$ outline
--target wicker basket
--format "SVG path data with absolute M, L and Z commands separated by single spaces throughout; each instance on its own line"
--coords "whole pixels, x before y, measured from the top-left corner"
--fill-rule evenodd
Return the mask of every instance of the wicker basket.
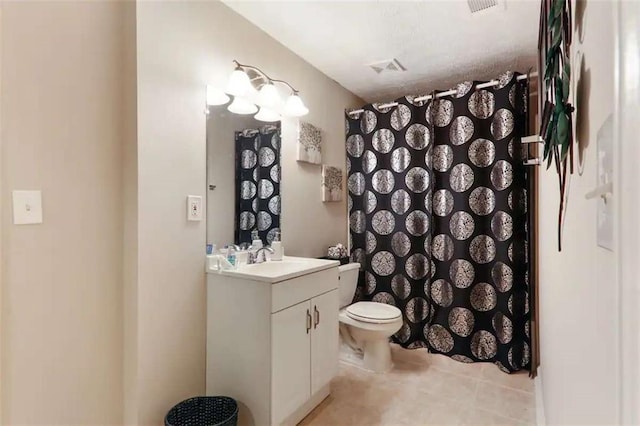
M 238 406 L 235 400 L 229 397 L 221 396 L 212 396 L 210 397 L 194 397 L 181 402 L 172 408 L 167 414 L 164 421 L 165 426 L 237 426 Z

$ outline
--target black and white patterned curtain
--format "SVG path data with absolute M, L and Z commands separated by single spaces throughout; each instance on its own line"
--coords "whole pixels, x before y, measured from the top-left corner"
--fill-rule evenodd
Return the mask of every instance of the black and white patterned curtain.
M 514 371 L 530 367 L 529 311 L 527 264 L 526 194 L 527 172 L 523 165 L 520 140 L 526 125 L 526 84 L 517 82 L 516 75 L 510 72 L 502 75 L 497 86 L 479 90 L 473 88 L 479 81 L 458 84 L 456 94 L 425 102 L 416 102 L 413 97 L 399 98 L 397 106 L 385 108 L 379 104 L 367 105 L 359 116 L 347 116 L 347 157 L 352 260 L 363 265 L 356 298 L 396 305 L 404 314 L 404 325 L 393 339 L 406 348 L 425 347 L 463 362 L 492 361 L 504 371 Z
M 237 208 L 236 243 L 252 243 L 252 231 L 257 230 L 259 238 L 265 243 L 270 244 L 280 229 L 280 213 L 281 209 L 280 188 L 280 126 L 279 125 L 266 125 L 258 129 L 246 129 L 235 133 L 236 153 L 236 204 Z

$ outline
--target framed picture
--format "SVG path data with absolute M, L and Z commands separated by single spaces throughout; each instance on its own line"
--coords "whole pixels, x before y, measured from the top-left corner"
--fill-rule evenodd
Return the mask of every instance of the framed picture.
M 299 121 L 298 124 L 297 161 L 310 163 L 313 164 L 321 164 L 322 160 L 321 150 L 322 140 L 322 131 L 318 128 L 304 121 Z
M 342 179 L 342 169 L 332 166 L 322 165 L 322 185 L 323 193 L 322 202 L 334 202 L 341 201 L 343 196 Z

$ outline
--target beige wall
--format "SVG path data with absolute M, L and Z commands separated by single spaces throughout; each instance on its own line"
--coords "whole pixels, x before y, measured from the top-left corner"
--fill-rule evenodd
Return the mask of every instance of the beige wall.
M 122 207 L 121 123 L 122 73 L 121 4 L 115 2 L 67 3 L 3 2 L 2 7 L 1 36 L 2 182 L 2 271 L 3 293 L 1 314 L 2 364 L 2 423 L 7 425 L 36 424 L 119 424 L 122 417 Z M 40 225 L 12 226 L 10 192 L 14 189 L 41 189 L 43 195 L 44 223 Z
M 572 49 L 583 51 L 587 98 L 578 106 L 584 118 L 583 127 L 578 133 L 585 148 L 584 172 L 573 174 L 570 182 L 568 204 L 564 230 L 564 244 L 562 253 L 557 253 L 557 212 L 559 195 L 555 170 L 541 170 L 540 175 L 540 297 L 541 357 L 543 392 L 548 424 L 614 424 L 616 416 L 617 377 L 617 324 L 616 283 L 613 253 L 598 247 L 596 243 L 596 200 L 585 200 L 584 194 L 597 186 L 597 131 L 613 110 L 614 70 L 613 2 L 590 1 L 581 3 L 576 10 L 576 20 L 582 21 L 583 41 L 576 35 Z
M 3 347 L 3 303 L 2 299 L 3 291 L 3 283 L 4 275 L 2 271 L 5 267 L 3 251 L 4 241 L 3 237 L 4 227 L 3 217 L 4 217 L 4 206 L 8 200 L 4 200 L 5 189 L 4 188 L 4 176 L 3 157 L 4 151 L 3 147 L 2 118 L 2 103 L 0 100 L 0 424 L 3 424 L 3 407 L 4 405 L 2 396 L 4 376 L 3 373 L 3 356 L 4 352 Z M 0 4 L 0 98 L 3 94 L 2 87 L 2 7 Z
M 124 324 L 123 337 L 123 390 L 122 394 L 124 418 L 132 420 L 132 424 L 137 424 L 138 380 L 138 325 L 137 321 L 138 303 L 138 199 L 137 109 L 137 84 L 136 13 L 136 3 L 126 2 L 123 19 L 124 28 L 122 34 L 124 43 L 123 86 L 123 133 L 122 137 L 124 145 L 122 162 L 123 170 L 123 247 L 122 253 L 123 267 L 123 320 Z
M 137 297 L 138 357 L 138 420 L 140 424 L 160 424 L 167 409 L 183 398 L 204 392 L 205 344 L 205 283 L 204 278 L 205 222 L 186 222 L 186 195 L 205 195 L 206 145 L 205 87 L 207 83 L 225 84 L 232 67 L 232 59 L 259 65 L 268 73 L 289 81 L 300 90 L 311 112 L 306 119 L 326 131 L 325 157 L 328 164 L 344 165 L 344 107 L 359 106 L 361 101 L 219 2 L 139 2 L 137 8 L 138 90 L 138 234 L 139 252 Z M 346 203 L 323 204 L 321 200 L 319 167 L 296 165 L 294 146 L 295 128 L 291 119 L 283 122 L 283 221 L 283 238 L 287 253 L 314 256 L 323 254 L 326 246 L 337 241 L 346 242 Z

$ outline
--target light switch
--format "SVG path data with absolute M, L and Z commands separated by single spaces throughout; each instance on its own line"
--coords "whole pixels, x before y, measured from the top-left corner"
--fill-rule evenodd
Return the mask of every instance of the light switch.
M 613 115 L 609 115 L 599 130 L 597 134 L 598 178 L 597 183 L 600 188 L 613 181 L 614 174 L 614 120 Z M 599 197 L 597 204 L 597 244 L 601 247 L 613 251 L 614 249 L 614 201 L 611 197 L 610 193 L 603 197 Z
M 38 224 L 43 222 L 41 191 L 36 191 L 14 190 L 12 191 L 13 205 L 13 223 L 17 225 L 30 224 Z
M 192 221 L 202 221 L 202 196 L 197 196 L 189 195 L 187 198 L 187 220 Z

